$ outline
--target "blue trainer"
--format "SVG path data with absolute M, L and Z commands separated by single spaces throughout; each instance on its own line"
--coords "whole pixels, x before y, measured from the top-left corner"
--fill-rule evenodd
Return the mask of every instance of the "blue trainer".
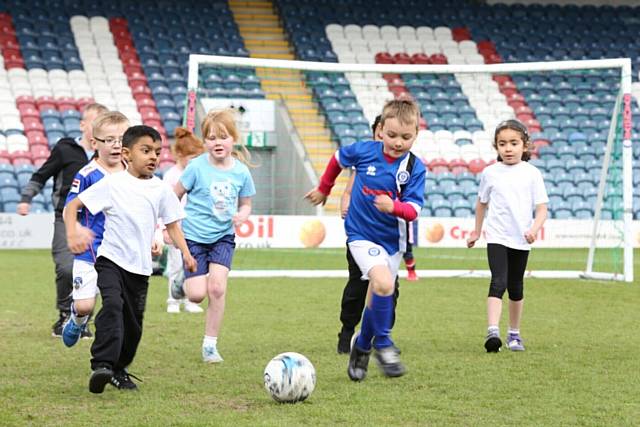
M 171 284 L 170 292 L 173 299 L 180 300 L 184 298 L 185 297 L 185 293 L 183 288 L 183 284 L 184 282 L 180 280 L 174 280 Z
M 79 326 L 71 319 L 68 319 L 63 328 L 62 335 L 62 339 L 64 343 L 67 347 L 71 347 L 75 345 L 79 340 L 85 325 Z
M 524 351 L 525 349 L 522 339 L 519 335 L 520 334 L 508 334 L 506 344 L 507 342 L 507 347 L 512 351 Z

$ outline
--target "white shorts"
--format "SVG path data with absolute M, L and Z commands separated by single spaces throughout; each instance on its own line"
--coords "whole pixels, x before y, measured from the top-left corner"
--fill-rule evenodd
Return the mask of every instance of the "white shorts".
M 87 299 L 96 297 L 99 293 L 99 290 L 97 286 L 97 273 L 93 265 L 95 264 L 79 260 L 74 260 L 73 267 L 73 287 L 72 296 L 74 300 Z
M 385 266 L 389 268 L 392 277 L 396 278 L 402 256 L 402 252 L 397 252 L 393 255 L 389 255 L 385 249 L 381 246 L 372 242 L 363 240 L 348 242 L 349 249 L 355 261 L 362 273 L 361 280 L 369 280 L 368 274 L 372 267 L 379 265 Z

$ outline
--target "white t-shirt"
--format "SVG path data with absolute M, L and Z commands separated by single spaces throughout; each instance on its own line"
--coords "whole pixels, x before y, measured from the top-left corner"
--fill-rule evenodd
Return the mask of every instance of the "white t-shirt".
M 487 243 L 494 243 L 520 250 L 531 250 L 524 236 L 533 223 L 533 213 L 537 204 L 549 203 L 541 172 L 535 167 L 524 160 L 514 165 L 506 165 L 502 162 L 498 162 L 485 168 L 482 173 L 479 188 L 479 198 L 482 203 L 488 203 L 488 210 L 485 225 L 485 231 Z
M 166 171 L 163 176 L 163 181 L 168 184 L 171 188 L 173 190 L 178 182 L 185 169 L 181 168 L 176 164 Z M 183 208 L 186 204 L 187 198 L 186 192 L 181 199 L 181 204 Z
M 104 212 L 106 219 L 102 245 L 98 248 L 97 256 L 104 256 L 128 272 L 149 276 L 152 272 L 152 264 L 151 247 L 158 218 L 168 224 L 184 218 L 184 212 L 175 194 L 169 186 L 156 177 L 149 179 L 138 179 L 125 170 L 109 175 L 83 192 L 78 197 L 92 214 Z

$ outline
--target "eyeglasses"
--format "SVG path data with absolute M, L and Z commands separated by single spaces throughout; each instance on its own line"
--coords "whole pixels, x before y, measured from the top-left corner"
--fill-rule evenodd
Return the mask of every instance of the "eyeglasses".
M 106 144 L 107 145 L 114 145 L 117 143 L 118 143 L 122 144 L 123 139 L 122 137 L 118 138 L 108 137 L 104 139 L 100 139 L 100 138 L 94 136 L 94 138 L 95 140 Z

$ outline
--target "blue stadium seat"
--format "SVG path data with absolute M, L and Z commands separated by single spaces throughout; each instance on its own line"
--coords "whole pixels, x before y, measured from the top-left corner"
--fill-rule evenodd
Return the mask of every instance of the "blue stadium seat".
M 443 199 L 441 200 L 435 200 L 430 203 L 433 216 L 438 217 L 449 217 L 453 216 L 453 212 L 449 201 Z

